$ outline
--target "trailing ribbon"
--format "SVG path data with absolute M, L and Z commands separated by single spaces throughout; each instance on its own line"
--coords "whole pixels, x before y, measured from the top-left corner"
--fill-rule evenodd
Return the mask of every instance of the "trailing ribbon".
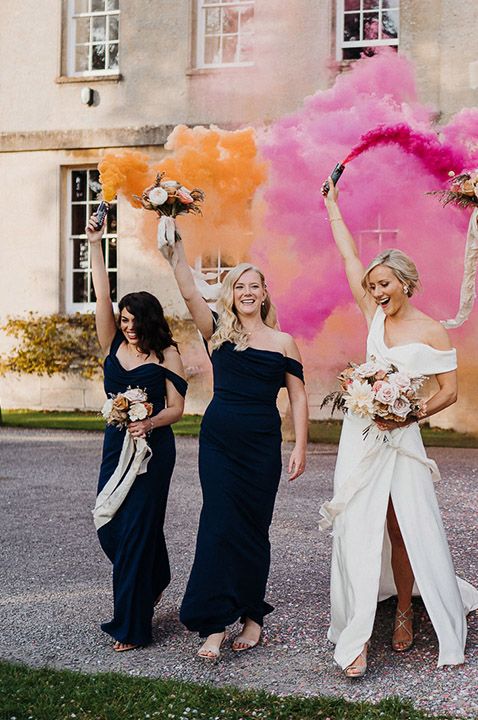
M 153 454 L 151 449 L 144 438 L 135 439 L 126 431 L 118 464 L 114 472 L 97 497 L 93 513 L 94 523 L 97 530 L 112 519 L 124 501 L 137 476 L 146 472 L 149 461 Z
M 454 319 L 441 321 L 445 328 L 456 328 L 461 326 L 468 318 L 473 307 L 476 296 L 476 277 L 478 262 L 478 208 L 475 208 L 470 218 L 467 235 L 467 240 L 465 248 L 464 273 L 460 293 L 460 306 L 457 314 Z
M 331 528 L 336 517 L 343 512 L 354 496 L 361 490 L 368 485 L 371 480 L 370 473 L 366 473 L 368 462 L 379 453 L 384 445 L 391 450 L 401 455 L 417 461 L 427 467 L 431 471 L 433 482 L 438 482 L 440 478 L 440 472 L 435 461 L 427 457 L 423 457 L 403 447 L 400 443 L 403 433 L 400 434 L 400 439 L 395 441 L 390 432 L 386 432 L 383 440 L 374 444 L 362 458 L 358 465 L 346 481 L 340 488 L 331 500 L 323 503 L 319 511 L 323 519 L 319 521 L 319 526 L 322 531 Z

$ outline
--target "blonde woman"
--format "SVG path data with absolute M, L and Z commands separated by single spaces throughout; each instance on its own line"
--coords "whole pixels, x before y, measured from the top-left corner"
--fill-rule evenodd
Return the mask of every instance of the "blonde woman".
M 416 417 L 399 423 L 376 418 L 377 430 L 362 436 L 368 420 L 348 412 L 344 419 L 334 480 L 334 499 L 322 506 L 325 524 L 334 523 L 334 536 L 331 578 L 331 623 L 327 637 L 336 645 L 334 658 L 349 678 L 361 677 L 366 671 L 368 646 L 374 622 L 377 600 L 397 594 L 397 610 L 392 636 L 392 649 L 397 652 L 409 651 L 414 643 L 412 593 L 421 595 L 439 641 L 438 666 L 463 663 L 466 637 L 466 613 L 478 606 L 478 592 L 466 582 L 456 578 L 433 486 L 438 470 L 426 455 Z M 456 354 L 442 325 L 416 308 L 410 300 L 419 284 L 417 269 L 411 259 L 399 250 L 385 250 L 364 270 L 353 238 L 341 216 L 336 189 L 329 177 L 330 193 L 322 189 L 336 245 L 342 257 L 352 293 L 368 324 L 367 355 L 385 366 L 392 364 L 412 376 L 436 376 L 438 390 L 428 400 L 421 418 L 429 417 L 454 403 L 457 395 Z
M 264 599 L 270 563 L 269 529 L 281 472 L 281 443 L 280 418 L 276 405 L 278 390 L 285 385 L 289 395 L 296 440 L 288 465 L 289 479 L 293 480 L 304 472 L 307 435 L 307 404 L 299 352 L 292 337 L 276 328 L 275 315 L 262 273 L 253 265 L 241 264 L 229 271 L 222 288 L 214 315 L 196 288 L 180 241 L 172 263 L 178 285 L 196 325 L 208 345 L 214 376 L 214 396 L 204 415 L 200 434 L 199 467 L 203 501 L 194 562 L 180 613 L 181 621 L 191 630 L 206 638 L 197 655 L 212 660 L 218 659 L 226 627 L 240 618 L 244 627 L 231 646 L 234 651 L 247 651 L 259 643 L 264 616 L 274 610 Z

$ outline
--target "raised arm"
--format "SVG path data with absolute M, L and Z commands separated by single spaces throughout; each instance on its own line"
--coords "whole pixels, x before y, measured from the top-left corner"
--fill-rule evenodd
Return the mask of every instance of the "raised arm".
M 202 336 L 208 341 L 211 337 L 214 331 L 212 314 L 208 305 L 197 289 L 185 254 L 184 247 L 181 240 L 177 240 L 175 247 L 173 258 L 171 263 L 178 287 L 192 316 L 193 320 Z
M 328 180 L 330 187 L 328 194 L 324 192 L 323 185 L 322 190 L 325 206 L 327 210 L 334 239 L 343 260 L 348 282 L 355 300 L 369 323 L 376 309 L 372 297 L 362 289 L 361 281 L 364 273 L 364 268 L 359 256 L 357 247 L 354 239 L 342 217 L 338 202 L 338 192 L 329 176 Z
M 102 248 L 102 238 L 106 221 L 101 229 L 97 231 L 95 222 L 96 216 L 94 213 L 90 218 L 86 230 L 86 234 L 89 242 L 92 273 L 92 279 L 96 297 L 96 309 L 95 313 L 97 334 L 98 338 L 103 354 L 107 355 L 117 330 L 110 293 L 110 287 L 109 280 L 104 260 Z

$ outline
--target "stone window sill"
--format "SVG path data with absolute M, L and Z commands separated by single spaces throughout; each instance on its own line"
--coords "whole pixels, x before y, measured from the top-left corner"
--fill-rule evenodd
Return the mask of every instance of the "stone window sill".
M 78 83 L 89 84 L 101 82 L 112 82 L 116 83 L 120 82 L 124 77 L 120 74 L 111 74 L 107 75 L 105 74 L 103 75 L 95 75 L 73 76 L 58 76 L 55 81 L 56 83 L 61 84 Z

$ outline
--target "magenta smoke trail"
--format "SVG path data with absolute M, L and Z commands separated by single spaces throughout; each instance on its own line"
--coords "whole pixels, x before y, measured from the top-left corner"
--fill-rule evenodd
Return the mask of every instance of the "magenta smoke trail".
M 445 178 L 450 170 L 458 172 L 462 169 L 466 159 L 465 153 L 458 149 L 441 143 L 435 133 L 426 133 L 415 130 L 406 123 L 401 123 L 391 126 L 380 125 L 362 136 L 359 143 L 352 149 L 343 162 L 344 165 L 363 153 L 379 145 L 396 144 L 406 152 L 419 158 L 429 172 L 441 179 Z

